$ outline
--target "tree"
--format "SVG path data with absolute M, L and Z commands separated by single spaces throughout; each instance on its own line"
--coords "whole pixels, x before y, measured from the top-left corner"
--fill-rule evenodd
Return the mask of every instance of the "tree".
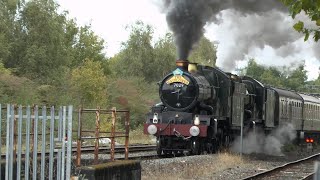
M 106 59 L 105 55 L 103 51 L 105 47 L 105 43 L 103 39 L 96 35 L 94 33 L 91 29 L 91 26 L 86 25 L 88 26 L 80 27 L 77 34 L 76 35 L 76 39 L 74 43 L 74 50 L 72 66 L 75 67 L 82 63 L 85 59 L 90 59 L 94 61 L 106 61 Z
M 67 19 L 68 12 L 59 13 L 58 9 L 59 5 L 53 0 L 32 0 L 25 2 L 22 0 L 9 0 L 11 1 L 0 0 L 0 59 L 4 64 L 6 68 L 10 68 L 15 75 L 24 76 L 29 78 L 42 84 L 51 84 L 59 85 L 67 68 L 73 68 L 81 65 L 86 58 L 96 61 L 105 61 L 106 59 L 103 52 L 104 48 L 104 41 L 96 35 L 95 35 L 90 26 L 78 27 L 73 19 Z
M 269 85 L 275 87 L 279 87 L 293 90 L 298 91 L 303 90 L 303 88 L 306 82 L 307 78 L 307 72 L 304 68 L 305 65 L 303 60 L 303 63 L 297 65 L 295 64 L 291 64 L 290 66 L 276 67 L 268 67 L 257 64 L 254 59 L 250 59 L 248 65 L 245 69 L 245 74 L 254 78 L 266 85 Z M 292 67 L 296 67 L 297 68 L 292 68 Z
M 265 67 L 261 66 L 262 65 L 258 65 L 254 59 L 249 59 L 248 65 L 245 69 L 244 67 L 245 74 L 254 78 L 260 81 L 261 81 L 261 76 L 264 72 L 265 71 Z
M 16 1 L 10 1 L 0 0 L 0 61 L 3 62 L 7 60 L 11 54 L 12 43 L 14 35 L 13 36 L 14 28 L 15 24 L 14 19 L 16 13 L 17 3 Z
M 300 65 L 297 68 L 290 72 L 290 74 L 288 78 L 287 79 L 286 84 L 287 88 L 297 91 L 303 88 L 305 83 L 307 79 L 307 72 L 304 68 L 304 63 Z
M 156 75 L 154 76 L 158 77 L 158 80 L 166 75 L 175 68 L 176 50 L 176 48 L 173 41 L 173 37 L 171 33 L 167 33 L 164 37 L 159 39 L 156 43 L 154 49 L 154 60 L 155 62 L 153 67 L 152 67 L 155 71 Z
M 111 63 L 116 73 L 121 76 L 128 77 L 133 76 L 144 77 L 148 81 L 152 81 L 157 78 L 153 68 L 154 60 L 153 48 L 151 43 L 152 39 L 153 30 L 150 25 L 145 25 L 142 21 L 138 21 L 133 25 L 131 27 L 131 32 L 128 40 L 122 44 L 122 50 L 115 57 L 111 59 Z
M 280 72 L 273 67 L 269 67 L 271 68 L 266 69 L 261 76 L 261 82 L 265 83 L 263 84 L 270 85 L 276 87 L 283 87 L 282 82 L 280 78 L 281 74 L 277 72 Z
M 68 60 L 66 54 L 64 41 L 66 18 L 66 13 L 58 14 L 58 6 L 53 0 L 34 0 L 27 2 L 20 12 L 20 17 L 17 22 L 19 25 L 17 35 L 15 40 L 15 44 L 13 56 L 6 62 L 7 67 L 17 68 L 18 75 L 23 75 L 36 80 L 42 83 L 48 83 L 52 84 L 53 79 L 57 79 L 61 71 L 62 73 L 61 67 L 66 66 Z
M 304 26 L 304 22 L 300 21 L 298 22 L 293 26 L 296 31 L 301 32 L 305 34 L 305 42 L 309 37 L 309 35 L 313 33 L 313 37 L 316 42 L 320 39 L 320 0 L 281 0 L 281 1 L 284 5 L 288 7 L 290 13 L 293 19 L 297 16 L 296 15 L 303 11 L 309 16 L 310 20 L 314 22 L 318 26 L 315 28 L 307 28 Z
M 101 62 L 97 62 L 90 60 L 86 60 L 83 65 L 77 68 L 72 71 L 71 81 L 72 89 L 76 98 L 80 98 L 80 104 L 83 105 L 89 105 L 93 104 L 98 105 L 105 105 L 107 101 L 106 87 L 107 83 L 107 79 L 103 72 L 103 70 L 101 66 Z
M 208 39 L 207 38 L 203 36 L 200 40 L 198 44 L 192 52 L 190 57 L 189 58 L 191 61 L 199 64 L 211 66 L 215 66 L 216 60 L 217 59 L 216 55 L 217 49 L 216 45 Z

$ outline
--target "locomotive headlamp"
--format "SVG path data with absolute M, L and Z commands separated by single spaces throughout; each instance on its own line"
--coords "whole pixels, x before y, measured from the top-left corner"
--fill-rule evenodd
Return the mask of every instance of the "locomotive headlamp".
M 200 125 L 200 120 L 198 115 L 195 115 L 194 124 L 195 125 Z
M 192 126 L 189 131 L 192 136 L 198 136 L 199 135 L 200 131 L 199 127 L 195 126 Z
M 154 113 L 153 118 L 153 123 L 156 124 L 158 123 L 158 113 Z
M 149 125 L 147 129 L 148 133 L 152 135 L 156 134 L 157 130 L 157 127 L 155 125 L 151 124 L 152 125 Z

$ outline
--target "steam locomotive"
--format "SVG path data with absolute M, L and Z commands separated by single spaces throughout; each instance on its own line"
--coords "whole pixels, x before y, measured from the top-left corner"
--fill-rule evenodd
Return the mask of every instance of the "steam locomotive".
M 144 133 L 156 136 L 157 150 L 158 155 L 165 155 L 181 153 L 187 151 L 193 154 L 200 154 L 204 152 L 212 153 L 222 146 L 228 146 L 240 134 L 241 128 L 248 132 L 254 127 L 261 127 L 265 132 L 269 132 L 279 126 L 284 126 L 289 123 L 293 125 L 297 133 L 298 137 L 312 139 L 316 134 L 320 127 L 320 100 L 316 97 L 282 89 L 265 86 L 261 83 L 253 78 L 246 76 L 240 77 L 233 74 L 224 72 L 218 68 L 199 65 L 192 63 L 186 60 L 176 60 L 177 69 L 168 74 L 159 84 L 159 92 L 161 103 L 155 105 L 147 115 L 147 119 L 144 125 Z

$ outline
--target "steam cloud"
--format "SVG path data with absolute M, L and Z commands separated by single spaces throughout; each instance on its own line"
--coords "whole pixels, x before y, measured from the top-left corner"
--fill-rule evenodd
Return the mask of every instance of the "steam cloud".
M 187 59 L 193 47 L 198 41 L 203 34 L 205 26 L 211 23 L 218 25 L 225 30 L 224 34 L 228 34 L 232 39 L 227 51 L 221 55 L 218 48 L 218 60 L 222 62 L 223 69 L 229 71 L 235 68 L 236 61 L 244 60 L 249 53 L 256 49 L 263 49 L 270 46 L 275 51 L 276 55 L 284 58 L 291 57 L 300 52 L 300 48 L 295 44 L 304 35 L 298 33 L 292 29 L 293 21 L 289 16 L 286 7 L 283 6 L 279 0 L 189 0 L 163 0 L 162 8 L 166 15 L 167 22 L 170 29 L 174 35 L 179 60 L 180 59 Z M 314 56 L 319 59 L 320 53 L 319 43 L 312 43 L 310 49 Z M 302 15 L 301 20 L 308 20 L 308 16 Z M 217 34 L 210 34 L 211 37 L 215 38 Z M 295 60 L 301 60 L 305 57 L 299 58 Z
M 279 155 L 277 156 L 283 155 L 281 149 L 285 143 L 287 143 L 291 141 L 296 138 L 296 132 L 293 125 L 291 124 L 288 124 L 281 126 L 276 129 L 266 136 L 263 132 L 259 131 L 260 132 L 250 132 L 244 137 L 243 142 L 243 153 L 247 154 L 254 153 L 262 153 L 270 155 Z M 236 152 L 240 152 L 241 148 L 240 139 L 238 136 L 232 145 L 231 150 Z

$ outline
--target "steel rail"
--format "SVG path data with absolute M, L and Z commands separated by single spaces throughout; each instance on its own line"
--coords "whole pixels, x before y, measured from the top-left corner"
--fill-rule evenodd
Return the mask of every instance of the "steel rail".
M 278 175 L 277 177 L 277 172 L 279 176 L 280 172 L 283 171 L 290 169 L 288 168 L 293 168 L 294 166 L 303 165 L 304 165 L 311 162 L 309 161 L 316 160 L 320 155 L 320 153 L 319 153 L 308 157 L 291 162 L 285 164 L 274 168 L 270 170 L 262 172 L 253 175 L 242 179 L 243 180 L 251 180 L 265 178 L 274 178 L 279 179 L 279 177 Z M 301 178 L 300 179 L 306 178 L 310 176 L 311 176 L 310 172 L 304 172 L 308 175 Z M 312 166 L 311 170 L 313 171 L 314 169 Z M 296 169 L 293 171 L 297 171 Z M 303 172 L 299 172 L 302 173 L 304 173 Z
M 130 146 L 129 147 L 129 151 L 130 153 L 135 152 L 156 151 L 156 145 L 132 145 Z M 93 145 L 91 146 L 83 146 L 80 150 L 84 153 L 89 153 L 94 152 L 94 150 L 95 146 Z M 119 154 L 120 153 L 124 153 L 125 151 L 125 145 L 115 146 L 115 153 Z M 111 150 L 110 147 L 106 147 L 100 146 L 99 151 L 99 153 L 110 153 Z M 73 154 L 77 152 L 77 147 L 72 147 L 72 152 Z M 22 153 L 20 158 L 24 158 L 25 157 L 25 153 Z M 6 157 L 6 154 L 2 154 L 1 157 L 2 159 Z M 41 152 L 39 151 L 38 153 L 38 157 L 40 157 L 41 156 Z M 47 155 L 50 153 L 48 152 L 44 153 Z

